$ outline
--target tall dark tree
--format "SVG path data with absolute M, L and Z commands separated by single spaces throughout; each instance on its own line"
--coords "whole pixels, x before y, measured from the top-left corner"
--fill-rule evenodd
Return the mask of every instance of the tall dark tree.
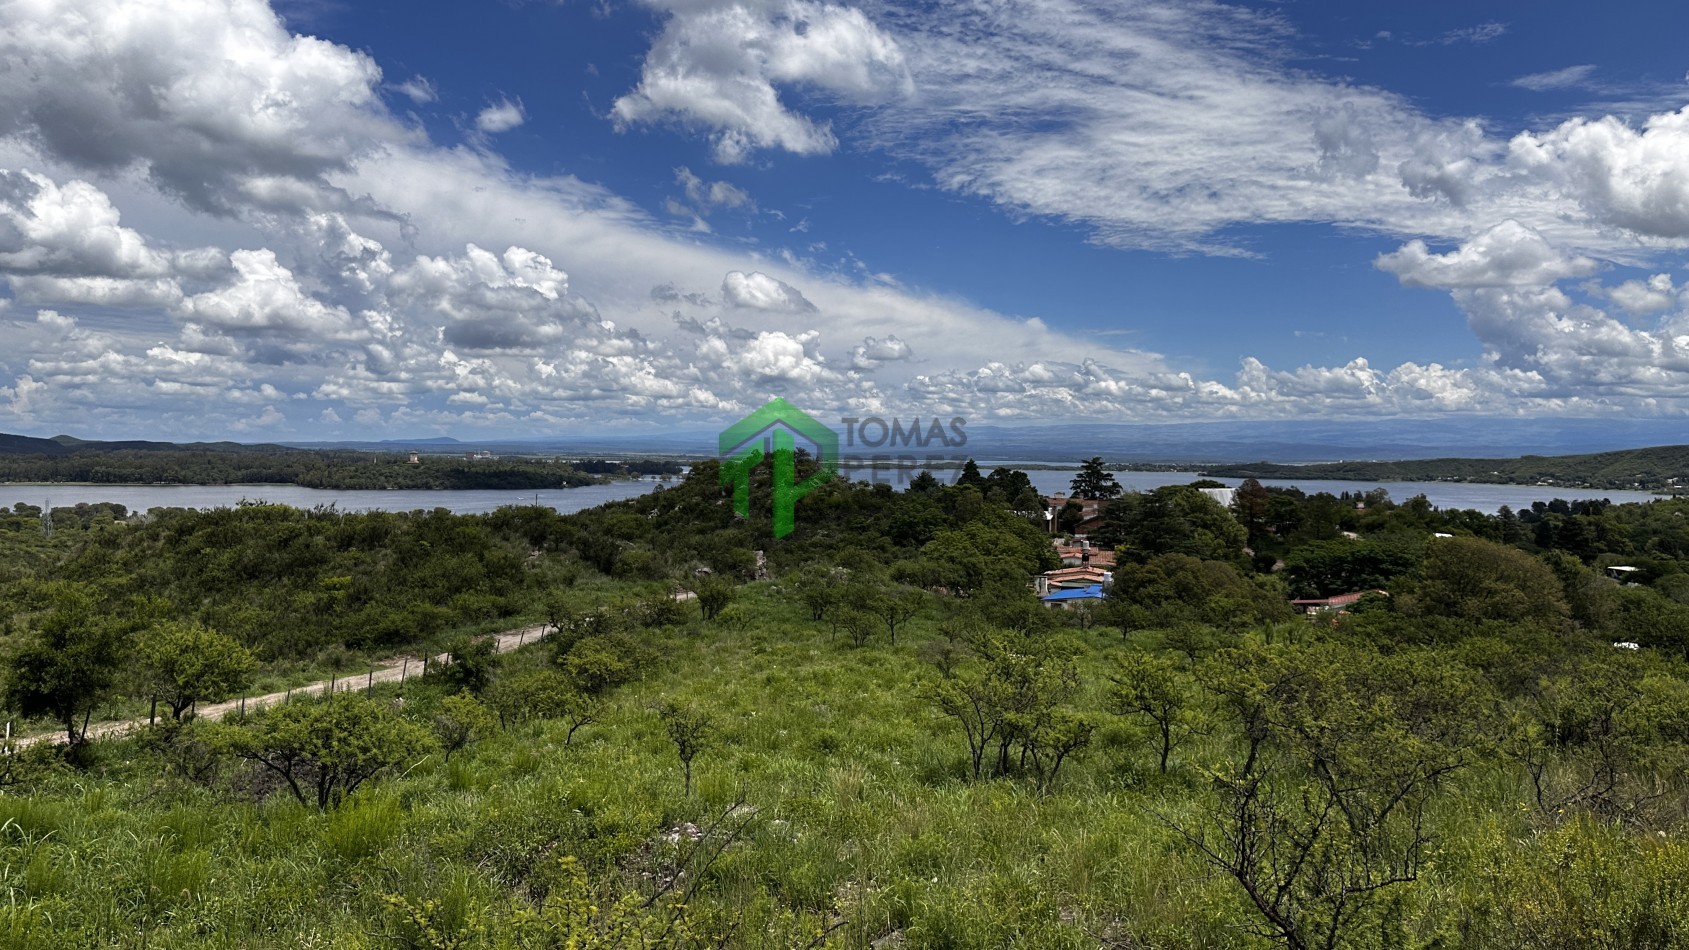
M 910 479 L 905 490 L 909 492 L 924 494 L 933 494 L 943 487 L 941 482 L 929 471 L 923 470 Z
M 1243 481 L 1235 491 L 1232 506 L 1233 512 L 1247 532 L 1247 543 L 1253 550 L 1260 551 L 1273 535 L 1272 525 L 1271 494 L 1256 480 L 1252 478 Z
M 1007 506 L 1023 493 L 1034 489 L 1030 478 L 1025 472 L 1011 468 L 999 466 L 993 470 L 987 478 L 985 490 L 988 499 L 996 503 Z
M 1081 467 L 1070 483 L 1070 492 L 1074 497 L 1094 499 L 1112 499 L 1119 496 L 1123 490 L 1111 472 L 1107 471 L 1101 458 L 1095 456 L 1082 462 Z
M 1106 509 L 1102 528 L 1093 533 L 1093 540 L 1103 544 L 1119 546 L 1129 558 L 1142 560 L 1164 553 L 1182 553 L 1206 560 L 1232 560 L 1240 557 L 1247 537 L 1245 530 L 1225 508 L 1198 489 L 1184 485 L 1162 486 L 1150 493 L 1134 493 L 1120 499 Z

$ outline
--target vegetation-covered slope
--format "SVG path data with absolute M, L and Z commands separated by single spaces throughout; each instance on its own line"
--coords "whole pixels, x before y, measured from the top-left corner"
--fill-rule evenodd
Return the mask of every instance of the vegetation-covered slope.
M 368 489 L 474 489 L 529 490 L 572 487 L 597 482 L 599 478 L 569 464 L 527 459 L 469 460 L 459 457 L 423 456 L 413 465 L 406 455 L 292 450 L 269 451 L 255 448 L 241 451 L 155 450 L 80 451 L 62 455 L 0 454 L 0 481 L 114 484 L 296 484 L 304 487 L 347 490 Z
M 1217 477 L 1287 479 L 1322 479 L 1372 481 L 1451 481 L 1562 486 L 1581 489 L 1678 491 L 1689 484 L 1689 446 L 1676 445 L 1567 456 L 1527 456 L 1511 459 L 1444 458 L 1401 461 L 1350 461 L 1301 465 L 1287 465 L 1264 462 L 1209 467 L 1205 474 Z

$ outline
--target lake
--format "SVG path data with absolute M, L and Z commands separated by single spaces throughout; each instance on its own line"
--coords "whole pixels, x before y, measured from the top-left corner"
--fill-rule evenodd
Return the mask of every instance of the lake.
M 543 504 L 565 514 L 648 493 L 661 482 L 653 477 L 572 488 L 522 492 L 483 490 L 326 490 L 287 485 L 179 486 L 143 485 L 0 484 L 0 505 L 9 508 L 19 502 L 35 505 L 71 506 L 81 502 L 115 502 L 137 512 L 156 507 L 209 508 L 234 506 L 243 501 L 263 501 L 307 508 L 332 505 L 344 511 L 382 510 L 395 511 L 442 508 L 458 514 L 485 513 L 507 505 Z M 1338 494 L 1383 487 L 1397 503 L 1422 493 L 1438 508 L 1474 509 L 1492 514 L 1505 504 L 1517 510 L 1539 500 L 1590 498 L 1606 498 L 1615 503 L 1651 501 L 1659 497 L 1646 492 L 1586 490 L 1533 486 L 1432 482 L 1356 482 L 1309 479 L 1305 480 L 1262 480 L 1267 486 L 1295 486 L 1311 494 L 1323 491 Z M 1166 485 L 1186 484 L 1202 476 L 1189 472 L 1119 472 L 1115 477 L 1125 489 L 1146 491 Z M 1066 492 L 1076 469 L 1028 471 L 1033 484 L 1044 494 Z M 846 473 L 853 479 L 883 481 L 902 487 L 902 475 L 895 472 L 857 470 Z M 936 473 L 943 481 L 954 481 L 956 471 Z M 1240 479 L 1215 479 L 1235 488 Z
M 143 512 L 152 507 L 208 508 L 233 507 L 243 501 L 264 501 L 308 509 L 329 504 L 343 511 L 385 510 L 390 511 L 430 510 L 440 507 L 457 514 L 485 513 L 507 505 L 545 504 L 565 514 L 648 493 L 661 482 L 652 477 L 569 488 L 519 492 L 502 490 L 346 490 L 315 489 L 292 485 L 231 485 L 221 486 L 36 484 L 14 483 L 0 484 L 0 505 L 9 508 L 19 502 L 40 506 L 50 500 L 54 507 L 69 507 L 81 502 L 112 502 Z
M 1264 486 L 1297 487 L 1309 494 L 1324 492 L 1339 495 L 1344 492 L 1363 492 L 1380 487 L 1387 490 L 1391 499 L 1399 503 L 1421 493 L 1437 508 L 1470 509 L 1492 514 L 1505 504 L 1516 510 L 1529 507 L 1532 502 L 1560 499 L 1604 498 L 1616 503 L 1652 501 L 1662 497 L 1643 491 L 1576 489 L 1558 487 L 1442 482 L 1376 482 L 1309 479 L 1301 480 L 1262 479 Z M 1187 484 L 1203 477 L 1193 472 L 1116 472 L 1116 480 L 1127 490 L 1149 491 L 1167 485 Z M 1027 475 L 1038 490 L 1047 495 L 1067 492 L 1077 469 L 1028 471 Z M 898 483 L 899 473 L 881 470 L 871 480 Z M 1242 483 L 1241 478 L 1212 479 L 1233 488 Z M 953 482 L 957 472 L 934 473 L 945 482 Z M 866 470 L 851 473 L 851 477 L 865 480 Z

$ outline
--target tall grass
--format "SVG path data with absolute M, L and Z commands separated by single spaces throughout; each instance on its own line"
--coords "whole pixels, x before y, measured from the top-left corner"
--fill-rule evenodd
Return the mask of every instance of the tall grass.
M 529 722 L 469 747 L 446 765 L 437 755 L 359 792 L 327 815 L 258 789 L 238 768 L 206 788 L 165 774 L 160 761 L 137 741 L 108 745 L 88 772 L 48 775 L 25 794 L 0 795 L 0 948 L 165 947 L 169 948 L 543 946 L 527 923 L 574 893 L 578 866 L 600 914 L 620 895 L 647 889 L 688 823 L 703 826 L 741 800 L 743 833 L 709 870 L 690 910 L 702 928 L 734 926 L 733 946 L 798 946 L 830 925 L 829 945 L 865 947 L 898 933 L 906 947 L 1258 947 L 1239 893 L 1185 848 L 1166 823 L 1188 820 L 1205 784 L 1195 765 L 1211 753 L 1198 740 L 1164 777 L 1130 725 L 1111 724 L 1047 795 L 1018 780 L 966 781 L 962 737 L 923 700 L 919 642 L 936 635 L 937 616 L 919 618 L 897 645 L 851 649 L 763 584 L 744 589 L 728 620 L 665 634 L 661 669 L 618 693 L 601 723 L 584 728 L 566 748 L 559 723 Z M 1520 918 L 1556 926 L 1595 905 L 1631 839 L 1611 830 L 1539 836 L 1514 776 L 1488 765 L 1462 773 L 1433 816 L 1440 834 L 1437 861 L 1420 883 L 1399 889 L 1395 917 L 1416 944 L 1484 937 L 1476 909 L 1522 900 L 1519 882 L 1544 880 L 1558 855 L 1584 872 Z M 698 761 L 694 795 L 683 796 L 679 760 L 650 707 L 660 698 L 693 700 L 713 710 L 718 732 Z M 1649 886 L 1662 902 L 1689 862 L 1674 839 L 1651 846 Z M 1080 632 L 1086 673 L 1099 680 L 1121 643 L 1117 632 Z M 529 648 L 511 664 L 537 663 L 543 648 Z M 1667 945 L 1683 935 L 1636 928 Z M 1585 837 L 1601 845 L 1578 865 Z M 1633 900 L 1612 913 L 1644 916 Z

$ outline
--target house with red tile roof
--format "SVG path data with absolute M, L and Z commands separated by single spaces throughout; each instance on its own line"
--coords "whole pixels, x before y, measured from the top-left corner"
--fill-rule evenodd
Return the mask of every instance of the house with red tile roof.
M 1092 546 L 1090 542 L 1082 539 L 1069 543 L 1064 543 L 1060 538 L 1054 542 L 1057 555 L 1064 566 L 1076 566 L 1089 565 L 1110 568 L 1116 565 L 1116 553 L 1112 550 Z
M 1103 515 L 1110 501 L 1106 499 L 1080 498 L 1069 498 L 1066 494 L 1058 493 L 1051 496 L 1045 496 L 1044 501 L 1047 507 L 1046 522 L 1048 529 L 1053 533 L 1060 531 L 1059 524 L 1061 513 L 1070 501 L 1078 505 L 1080 510 L 1080 520 L 1074 528 L 1074 534 L 1087 534 L 1101 527 Z
M 1096 566 L 1085 565 L 1074 567 L 1066 567 L 1046 572 L 1035 578 L 1034 589 L 1041 598 L 1052 592 L 1065 589 L 1079 589 L 1100 585 L 1112 584 L 1112 573 Z
M 1330 612 L 1346 612 L 1349 607 L 1368 595 L 1376 594 L 1388 597 L 1389 593 L 1380 589 L 1359 592 L 1347 593 L 1325 598 L 1308 598 L 1292 599 L 1291 604 L 1305 614 L 1314 615 Z

